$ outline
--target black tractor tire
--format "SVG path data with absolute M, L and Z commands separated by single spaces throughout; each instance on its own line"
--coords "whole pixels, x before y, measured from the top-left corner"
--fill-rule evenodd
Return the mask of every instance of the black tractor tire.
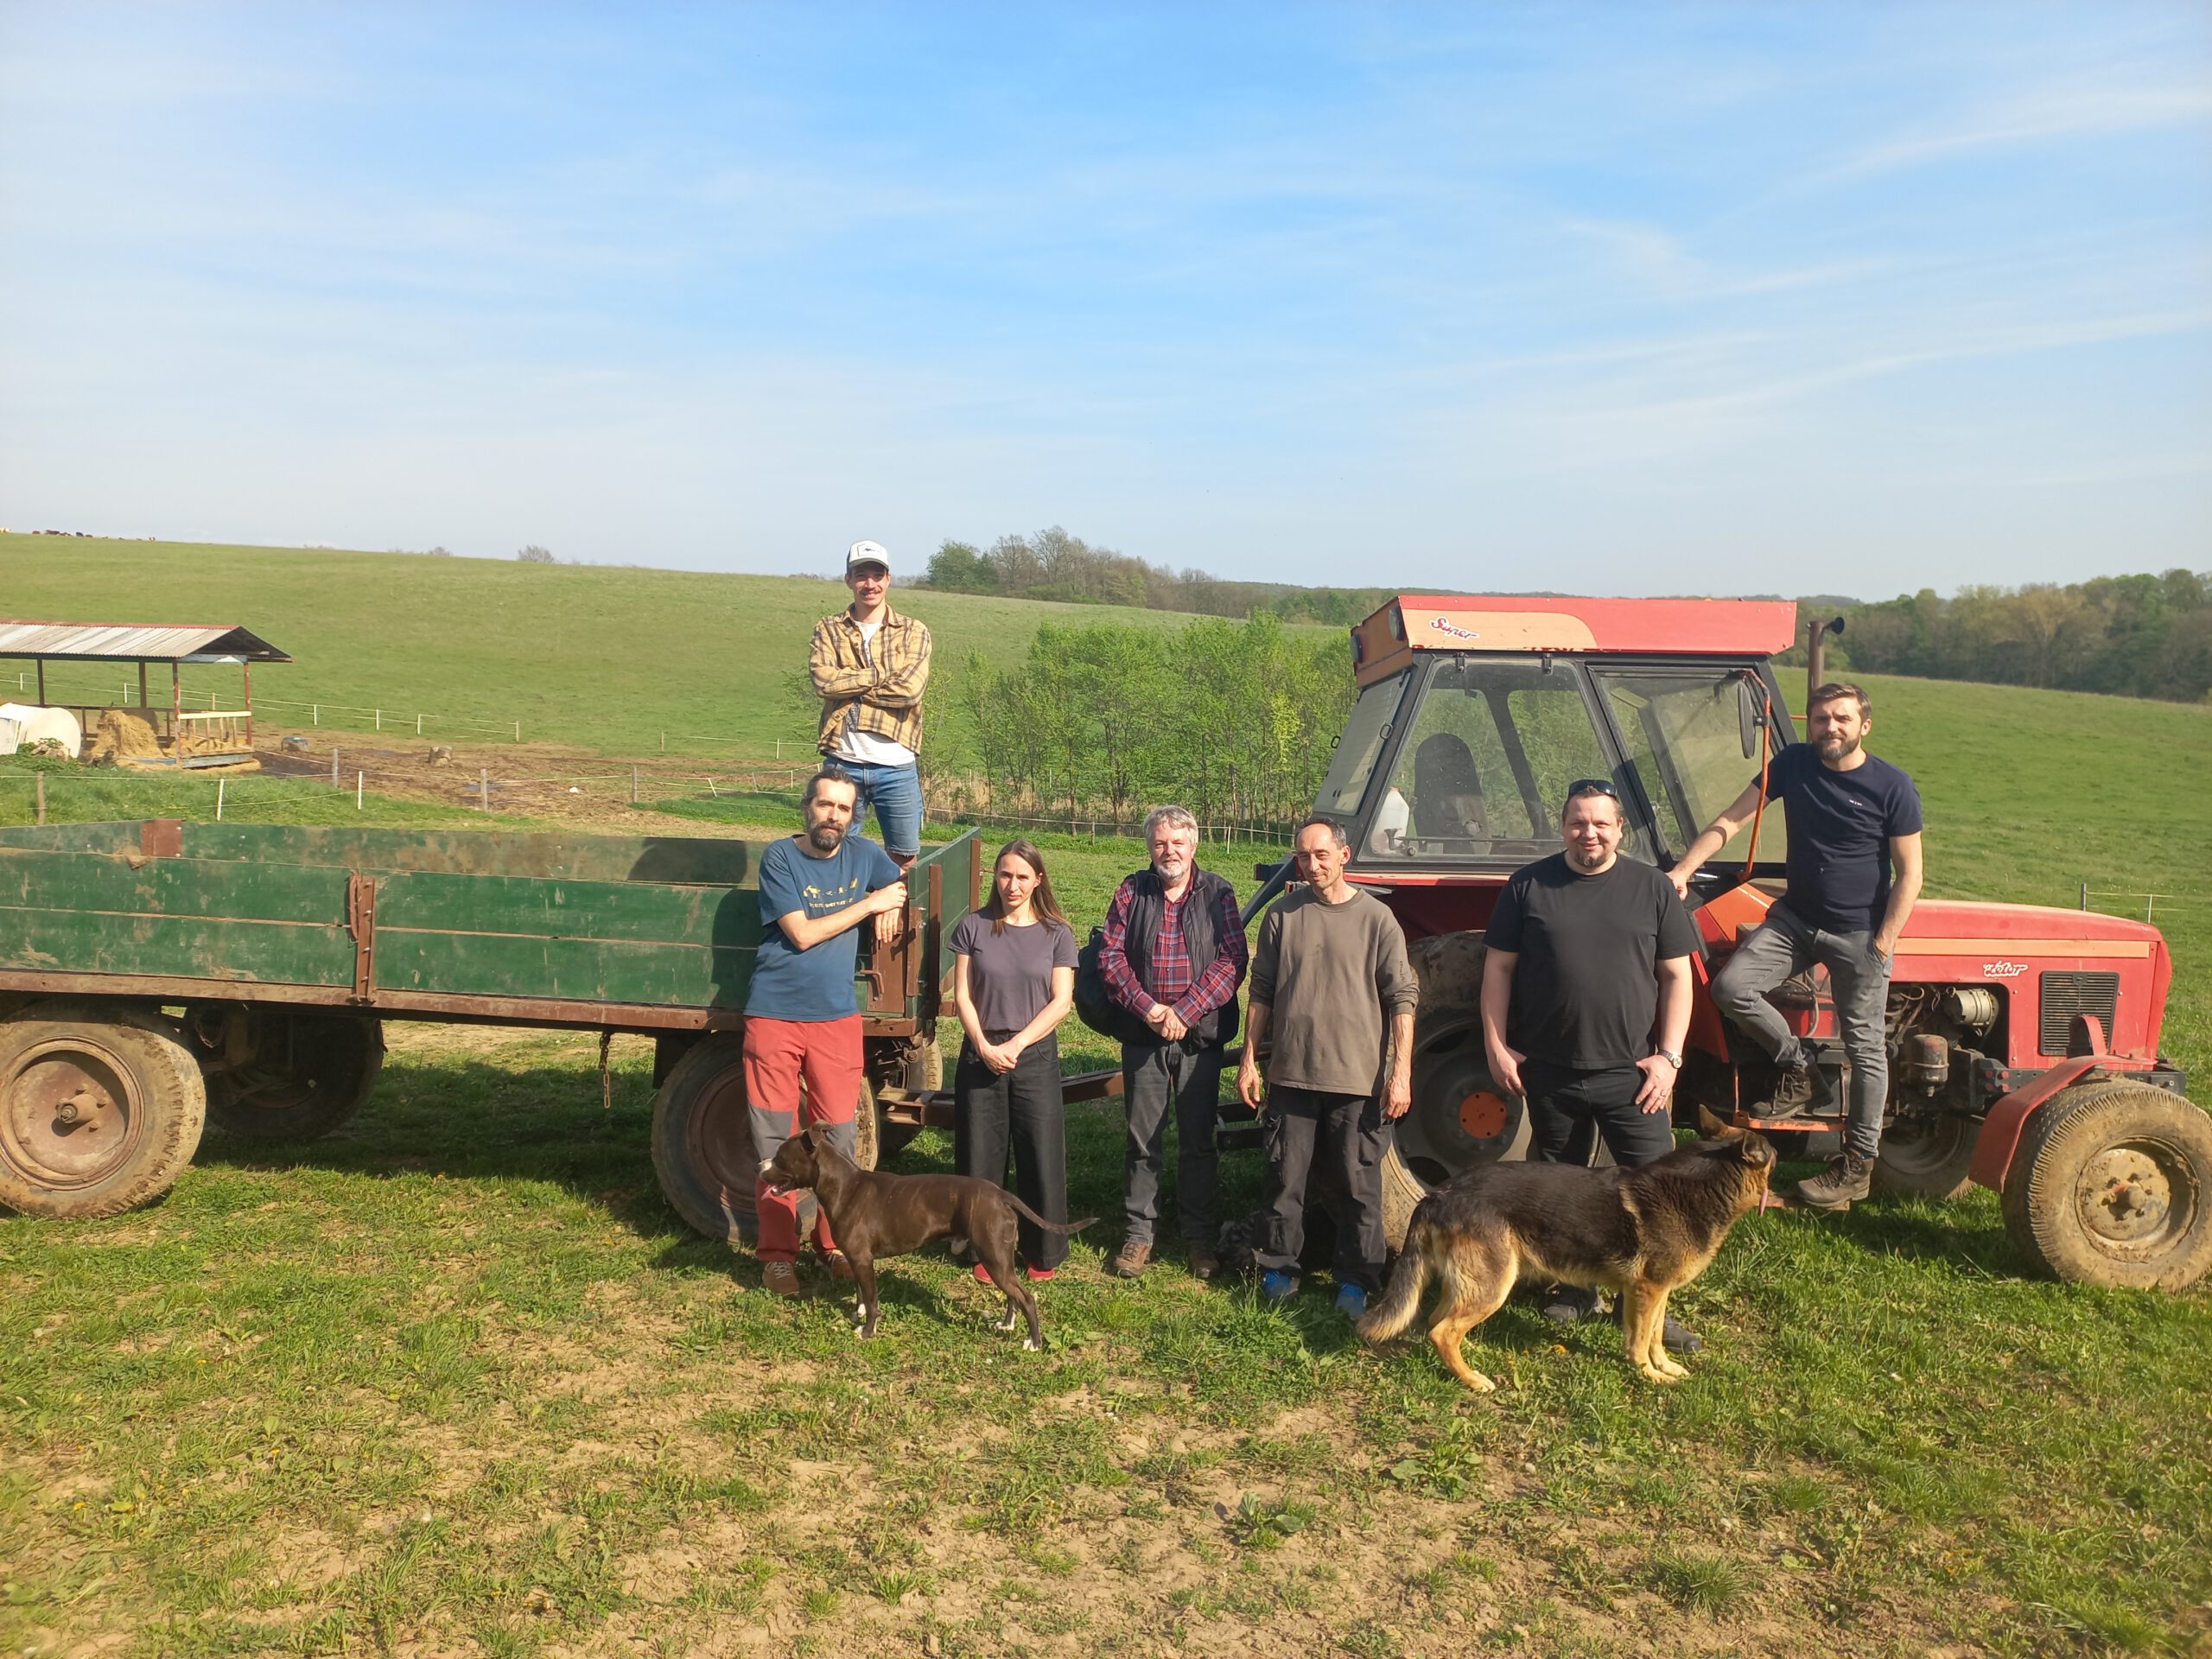
M 386 1053 L 380 1020 L 363 1016 L 257 1010 L 249 1014 L 254 1057 L 241 1066 L 214 1072 L 207 1079 L 207 1116 L 216 1128 L 245 1139 L 277 1144 L 308 1142 L 338 1128 L 352 1118 L 374 1090 Z
M 156 1012 L 124 1006 L 53 1001 L 32 1005 L 0 1026 L 0 1206 L 54 1220 L 111 1217 L 153 1202 L 168 1192 L 197 1150 L 206 1120 L 206 1096 L 198 1065 L 183 1040 Z
M 758 1236 L 755 1185 L 760 1160 L 752 1130 L 744 1073 L 742 1034 L 716 1032 L 690 1048 L 667 1077 L 656 1096 L 651 1140 L 652 1158 L 663 1193 L 684 1223 L 706 1237 L 734 1246 Z M 855 1117 L 855 1160 L 864 1168 L 874 1168 L 880 1154 L 879 1128 L 873 1090 L 863 1078 Z M 801 1203 L 802 1237 L 810 1225 L 811 1196 Z
M 1478 934 L 1458 933 L 1416 940 L 1408 950 L 1421 988 L 1415 1019 L 1412 1108 L 1394 1127 L 1380 1171 L 1384 1229 L 1390 1249 L 1400 1249 L 1414 1209 L 1433 1189 L 1457 1176 L 1497 1160 L 1526 1158 L 1531 1128 L 1524 1100 L 1497 1089 L 1484 1058 L 1478 1012 L 1484 947 Z
M 2005 1176 L 2001 1205 L 2010 1236 L 2038 1266 L 2065 1281 L 2108 1287 L 2178 1290 L 2194 1284 L 2212 1270 L 2212 1116 L 2176 1094 L 2133 1081 L 2108 1079 L 2065 1090 L 2031 1116 Z
M 1884 1131 L 1878 1158 L 1870 1175 L 1873 1192 L 1948 1201 L 1964 1196 L 1972 1185 L 1969 1172 L 1982 1121 L 1962 1114 L 1947 1112 L 1897 1119 Z

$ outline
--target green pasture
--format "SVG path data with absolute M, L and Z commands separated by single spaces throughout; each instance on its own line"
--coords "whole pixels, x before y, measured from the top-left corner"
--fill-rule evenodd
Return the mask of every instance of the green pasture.
M 660 1199 L 649 1161 L 650 1046 L 619 1039 L 607 1109 L 590 1036 L 396 1026 L 381 1087 L 346 1132 L 284 1152 L 216 1135 L 162 1205 L 99 1224 L 0 1223 L 0 1652 L 10 1655 L 1437 1654 L 2188 1654 L 2212 1647 L 2212 1287 L 2175 1297 L 2089 1290 L 2029 1276 L 1986 1192 L 1951 1205 L 1877 1199 L 1839 1217 L 1752 1217 L 1679 1306 L 1708 1345 L 1673 1391 L 1634 1381 L 1605 1329 L 1556 1333 L 1516 1305 L 1471 1344 L 1502 1391 L 1471 1398 L 1418 1345 L 1369 1352 L 1329 1313 L 1325 1280 L 1281 1310 L 1188 1280 L 1173 1257 L 1134 1287 L 1102 1274 L 1119 1236 L 1120 1128 L 1110 1104 L 1070 1109 L 1073 1204 L 1103 1217 L 1042 1298 L 1051 1351 L 1029 1356 L 987 1329 L 997 1301 L 935 1252 L 887 1265 L 884 1338 L 855 1344 L 832 1297 L 775 1302 L 748 1262 L 688 1234 Z M 1931 892 L 2072 906 L 2085 880 L 2101 908 L 2137 914 L 2152 891 L 2177 964 L 2167 1051 L 2212 1084 L 2212 728 L 2202 709 L 1903 680 L 1876 683 L 1876 747 L 1914 772 L 1927 798 Z M 212 783 L 72 772 L 53 778 L 55 817 L 213 816 Z M 1080 925 L 1142 855 L 1135 844 L 1048 837 L 1051 874 Z M 226 813 L 264 822 L 345 822 L 352 795 L 267 778 L 231 784 Z M 767 797 L 639 810 L 640 827 L 791 826 L 789 803 Z M 637 664 L 626 730 L 675 722 L 677 675 Z M 467 581 L 745 582 L 453 563 Z M 469 618 L 417 618 L 424 683 L 468 672 L 451 643 Z M 514 826 L 515 820 L 368 797 L 374 822 Z M 700 662 L 731 686 L 760 645 L 736 625 L 720 659 L 658 651 L 664 671 Z M 288 615 L 342 629 L 338 595 L 303 579 Z M 0 823 L 28 821 L 29 772 L 0 762 Z M 1255 1201 L 1258 1160 L 1224 1161 L 1224 1214 Z M 345 568 L 440 571 L 448 562 L 297 553 Z M 950 1146 L 926 1134 L 893 1166 L 944 1168 Z M 276 605 L 231 613 L 298 651 Z M 10 581 L 10 612 L 71 615 L 62 586 L 35 605 Z M 1066 1064 L 1103 1064 L 1105 1046 L 1071 1025 Z M 279 556 L 233 555 L 239 598 Z M 800 623 L 839 590 L 789 583 Z M 1253 849 L 1208 853 L 1245 887 Z M 134 543 L 50 543 L 52 559 Z
M 423 713 L 425 741 L 490 742 L 518 721 L 524 739 L 623 754 L 656 753 L 664 733 L 670 753 L 753 758 L 810 752 L 815 722 L 787 694 L 791 676 L 804 668 L 813 623 L 850 600 L 839 581 L 557 565 L 339 550 L 256 548 L 0 534 L 0 608 L 11 617 L 70 621 L 219 622 L 247 626 L 296 659 L 254 674 L 256 701 L 271 725 L 307 727 L 310 711 L 286 705 L 323 703 L 322 725 L 365 731 L 382 708 L 386 728 L 412 737 L 414 716 Z M 896 591 L 893 601 L 930 625 L 946 692 L 971 651 L 999 663 L 1019 658 L 1041 621 L 1117 620 L 1144 627 L 1179 627 L 1192 619 L 1159 612 Z M 125 664 L 48 667 L 49 698 L 111 701 L 136 679 Z M 203 666 L 185 671 L 187 692 L 237 695 L 237 669 Z M 962 734 L 948 696 L 931 751 L 941 760 L 957 755 Z M 823 548 L 792 559 L 831 572 L 841 569 L 842 550 Z M 22 663 L 1 663 L 0 694 L 12 694 Z M 919 572 L 927 550 L 916 549 L 900 566 Z M 166 671 L 158 671 L 158 702 L 167 698 Z

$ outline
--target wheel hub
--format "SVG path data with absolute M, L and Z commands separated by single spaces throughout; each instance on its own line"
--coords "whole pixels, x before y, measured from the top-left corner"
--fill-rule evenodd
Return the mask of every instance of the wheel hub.
M 55 1041 L 36 1046 L 21 1058 L 12 1076 L 0 1081 L 0 1154 L 23 1173 L 52 1189 L 79 1188 L 94 1184 L 130 1155 L 137 1140 L 142 1118 L 126 1066 L 119 1058 L 83 1041 Z
M 1520 1128 L 1523 1109 L 1520 1103 L 1499 1092 L 1489 1074 L 1478 1026 L 1468 1018 L 1454 1020 L 1419 1035 L 1414 1058 L 1411 1110 L 1395 1124 L 1395 1139 L 1400 1158 L 1421 1179 L 1433 1186 L 1500 1158 L 1511 1145 Z
M 2077 1200 L 2086 1226 L 2093 1235 L 2114 1246 L 2137 1246 L 2164 1233 L 2172 1214 L 2174 1196 L 2171 1180 L 2159 1160 L 2142 1147 L 2123 1144 L 2107 1148 L 2086 1162 L 2077 1188 Z

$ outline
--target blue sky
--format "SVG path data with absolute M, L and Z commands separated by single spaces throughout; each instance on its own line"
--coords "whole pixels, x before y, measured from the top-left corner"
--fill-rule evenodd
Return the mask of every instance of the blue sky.
M 1046 7 L 105 6 L 0 3 L 0 524 L 232 541 L 420 548 L 774 572 L 833 570 L 847 542 L 873 536 L 917 572 L 936 544 L 1057 524 L 1135 556 L 1243 578 L 1600 592 L 1892 592 L 2212 563 L 2212 16 L 2204 5 Z

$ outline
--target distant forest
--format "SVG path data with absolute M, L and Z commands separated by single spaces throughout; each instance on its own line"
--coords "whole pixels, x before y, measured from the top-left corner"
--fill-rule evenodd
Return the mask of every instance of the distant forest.
M 1824 596 L 1800 600 L 1801 619 L 1842 613 L 1847 632 L 1827 646 L 1830 668 L 2089 691 L 2193 702 L 2212 697 L 2212 573 L 2174 569 L 2161 574 L 2100 577 L 2079 583 L 1965 587 L 1947 600 L 1930 589 L 1878 603 Z M 925 587 L 942 591 L 1174 611 L 1241 619 L 1265 613 L 1282 621 L 1349 625 L 1366 617 L 1403 587 L 1322 588 L 1224 579 L 1195 569 L 1179 571 L 1098 546 L 1056 526 L 1029 536 L 1002 536 L 987 550 L 949 539 L 931 559 Z M 1802 662 L 1802 644 L 1783 660 Z

